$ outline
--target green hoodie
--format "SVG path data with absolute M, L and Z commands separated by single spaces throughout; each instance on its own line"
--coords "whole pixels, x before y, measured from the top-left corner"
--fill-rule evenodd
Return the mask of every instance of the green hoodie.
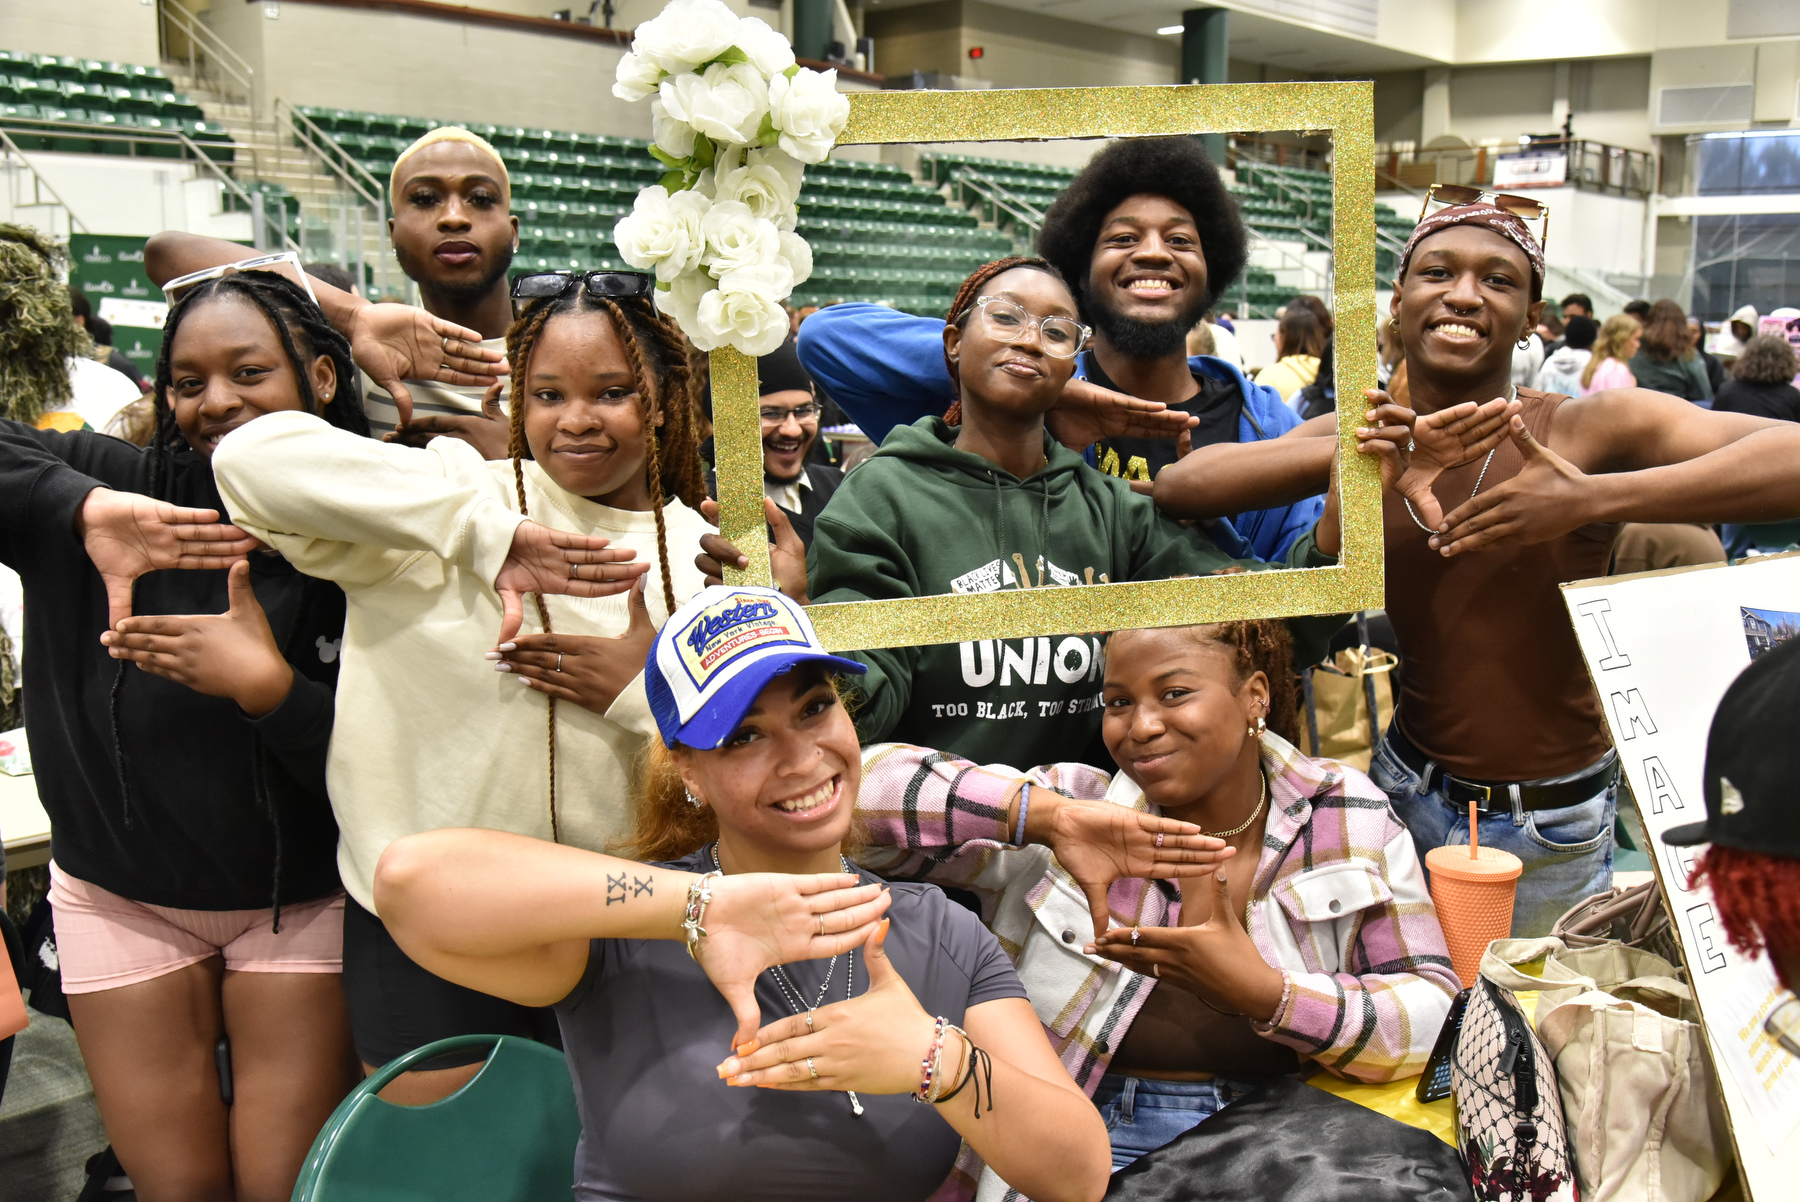
M 1229 558 L 1198 530 L 1163 517 L 1149 497 L 1132 492 L 1123 480 L 1102 474 L 1046 434 L 1047 465 L 1023 482 L 984 458 L 951 446 L 955 434 L 939 417 L 895 428 L 875 455 L 848 475 L 817 521 L 807 569 L 813 601 L 826 603 L 1204 575 L 1232 565 L 1258 570 L 1272 565 Z M 977 762 L 1025 766 L 1084 758 L 1111 765 L 1098 741 L 1105 635 L 1073 635 L 858 651 L 853 657 L 870 666 L 867 676 L 853 683 L 860 693 L 857 722 L 863 742 L 902 741 L 949 751 Z M 1324 566 L 1336 561 L 1317 552 L 1311 533 L 1296 541 L 1288 559 L 1293 566 Z

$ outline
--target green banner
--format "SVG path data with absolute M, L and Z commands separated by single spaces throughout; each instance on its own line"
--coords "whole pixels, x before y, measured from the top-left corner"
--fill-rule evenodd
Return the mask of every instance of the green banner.
M 71 283 L 87 296 L 95 313 L 107 319 L 114 326 L 114 344 L 148 378 L 152 376 L 161 341 L 160 307 L 164 297 L 144 272 L 145 237 L 73 234 L 70 240 Z M 127 324 L 106 310 L 114 307 L 103 305 L 108 300 L 139 302 L 124 308 L 134 315 L 134 324 Z

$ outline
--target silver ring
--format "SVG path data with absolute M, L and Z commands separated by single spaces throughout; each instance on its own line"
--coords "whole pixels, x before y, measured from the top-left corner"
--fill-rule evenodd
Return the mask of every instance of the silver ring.
M 812 1058 L 808 1057 L 805 1061 L 810 1074 L 811 1079 L 816 1080 L 820 1077 L 817 1071 Z
M 1133 946 L 1137 946 L 1139 942 L 1139 927 L 1133 926 L 1131 933 L 1131 939 Z
M 563 672 L 563 653 L 558 652 L 557 663 L 555 670 L 558 674 Z
M 804 1016 L 810 1034 L 814 1031 L 814 1017 L 813 1012 L 809 1010 Z
M 442 336 L 443 349 L 446 355 L 452 353 L 451 346 L 451 340 L 446 336 Z
M 1160 979 L 1160 964 L 1153 963 L 1152 967 L 1153 971 L 1153 977 Z
M 1154 846 L 1159 849 L 1163 846 L 1164 834 L 1160 831 L 1155 837 Z
M 1412 436 L 1410 434 L 1406 450 L 1410 453 L 1415 450 L 1415 442 Z

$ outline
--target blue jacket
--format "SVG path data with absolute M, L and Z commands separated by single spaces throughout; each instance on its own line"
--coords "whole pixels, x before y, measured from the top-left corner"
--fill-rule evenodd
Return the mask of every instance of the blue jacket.
M 942 320 L 913 316 L 875 304 L 847 303 L 820 309 L 804 321 L 798 339 L 798 355 L 809 374 L 865 433 L 879 445 L 895 426 L 910 425 L 921 417 L 941 415 L 956 397 L 943 359 Z M 1297 539 L 1314 525 L 1322 513 L 1323 497 L 1314 497 L 1290 505 L 1241 513 L 1231 520 L 1245 548 L 1227 546 L 1232 540 L 1221 532 L 1213 537 L 1230 554 L 1249 552 L 1266 561 L 1283 560 Z M 1235 384 L 1245 399 L 1239 417 L 1240 442 L 1275 438 L 1301 422 L 1274 389 L 1255 384 L 1230 362 L 1212 357 L 1193 357 L 1189 361 L 1191 371 Z M 1077 376 L 1084 374 L 1078 359 Z

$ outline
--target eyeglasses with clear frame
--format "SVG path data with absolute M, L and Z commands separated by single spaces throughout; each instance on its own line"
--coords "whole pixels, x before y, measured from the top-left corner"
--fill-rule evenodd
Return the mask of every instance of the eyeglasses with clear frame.
M 1432 210 L 1433 205 L 1444 207 L 1478 203 L 1484 199 L 1501 210 L 1528 222 L 1537 220 L 1541 225 L 1537 232 L 1540 254 L 1547 243 L 1548 209 L 1543 203 L 1528 197 L 1503 193 L 1468 185 L 1434 183 L 1428 188 L 1418 221 L 1423 222 Z
M 1009 345 L 1021 345 L 1032 331 L 1037 331 L 1040 346 L 1047 355 L 1061 359 L 1072 359 L 1083 349 L 1092 333 L 1090 328 L 1071 318 L 1057 316 L 1039 317 L 1030 313 L 1015 302 L 996 296 L 981 296 L 974 302 L 982 317 L 984 330 L 995 339 Z
M 789 415 L 803 425 L 808 422 L 818 420 L 822 408 L 815 400 L 791 408 L 785 408 L 770 406 L 760 408 L 760 418 L 763 423 L 778 426 L 785 423 Z

